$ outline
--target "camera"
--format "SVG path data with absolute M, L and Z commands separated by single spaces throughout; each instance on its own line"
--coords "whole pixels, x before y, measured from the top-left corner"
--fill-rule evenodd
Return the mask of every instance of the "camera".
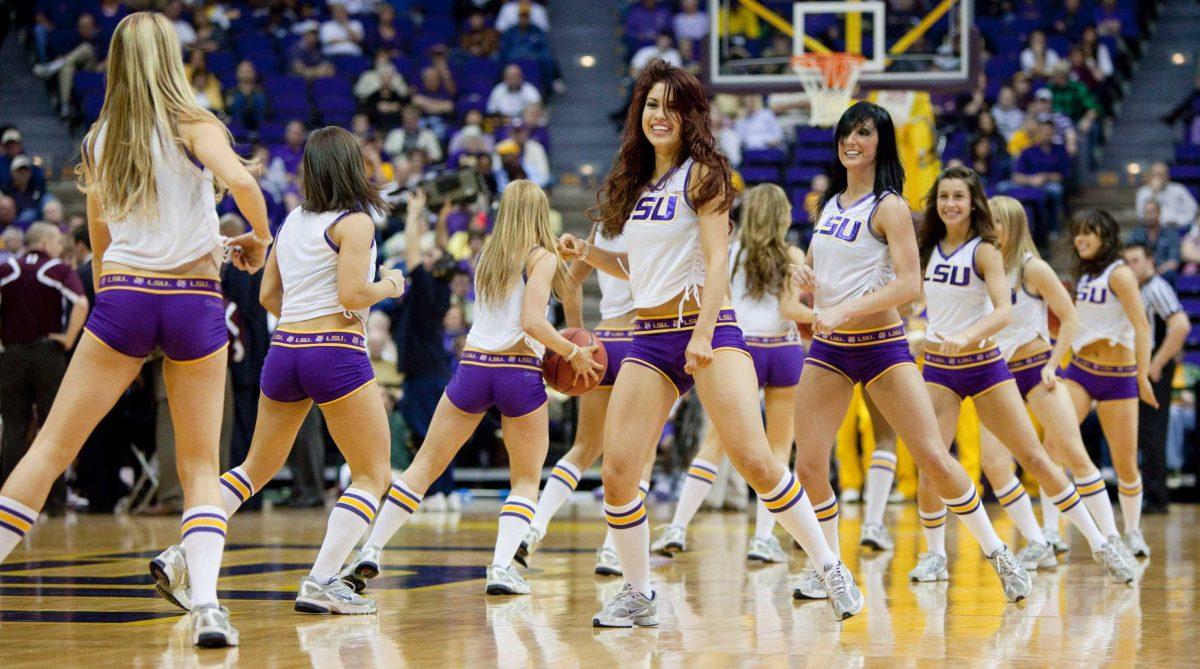
M 467 203 L 476 200 L 479 195 L 487 192 L 487 186 L 476 170 L 472 169 L 462 169 L 439 173 L 427 178 L 422 182 L 421 186 L 428 198 L 428 206 L 432 208 L 440 207 L 447 201 L 455 203 Z

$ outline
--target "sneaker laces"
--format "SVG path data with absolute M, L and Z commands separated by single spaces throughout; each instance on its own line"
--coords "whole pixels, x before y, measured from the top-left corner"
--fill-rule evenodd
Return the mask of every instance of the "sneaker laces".
M 826 572 L 823 585 L 831 598 L 837 599 L 848 595 L 848 587 L 843 567 L 844 566 L 839 563 Z
M 1002 548 L 996 552 L 993 556 L 994 563 L 1002 574 L 1007 575 L 1013 575 L 1016 571 L 1016 564 L 1011 552 Z

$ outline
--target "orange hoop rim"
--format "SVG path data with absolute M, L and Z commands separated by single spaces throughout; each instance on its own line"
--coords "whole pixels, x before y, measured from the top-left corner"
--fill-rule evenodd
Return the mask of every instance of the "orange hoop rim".
M 852 72 L 861 69 L 865 64 L 867 59 L 859 54 L 839 52 L 822 53 L 816 52 L 809 52 L 801 54 L 794 55 L 789 59 L 793 70 L 808 69 L 820 70 L 824 76 L 825 84 L 830 88 L 846 86 Z

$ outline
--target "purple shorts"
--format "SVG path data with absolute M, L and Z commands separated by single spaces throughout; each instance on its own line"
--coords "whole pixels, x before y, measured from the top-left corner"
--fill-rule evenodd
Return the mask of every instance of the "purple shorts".
M 633 328 L 620 328 L 618 329 L 598 329 L 594 331 L 594 335 L 597 340 L 603 343 L 607 357 L 607 366 L 603 376 L 597 387 L 606 388 L 612 388 L 621 364 L 628 352 L 633 340 Z
M 263 395 L 276 402 L 295 402 L 310 399 L 320 405 L 328 404 L 345 398 L 367 386 L 375 377 L 366 347 L 365 336 L 349 331 L 300 332 L 276 329 L 262 369 L 260 387 Z
M 759 387 L 788 387 L 796 385 L 799 381 L 805 360 L 805 354 L 801 342 L 792 334 L 767 337 L 745 336 L 745 342 L 754 363 Z
M 926 352 L 923 376 L 927 383 L 944 387 L 955 393 L 960 399 L 982 395 L 1003 383 L 1014 379 L 996 346 L 983 351 L 958 355 L 948 355 Z
M 1138 398 L 1137 369 L 1136 365 L 1114 366 L 1100 364 L 1075 356 L 1062 374 L 1063 378 L 1080 386 L 1091 398 L 1097 402 L 1129 400 Z
M 225 310 L 220 282 L 211 278 L 154 276 L 124 273 L 111 273 L 102 275 L 95 304 L 84 329 L 103 345 L 121 354 L 139 358 L 145 357 L 160 346 L 168 359 L 174 362 L 196 362 L 216 354 L 228 345 L 229 337 L 225 319 Z
M 1008 368 L 1017 384 L 1018 389 L 1023 399 L 1041 382 L 1041 371 L 1051 356 L 1051 351 L 1047 350 L 1040 353 L 1022 359 L 1009 361 Z
M 699 312 L 683 314 L 682 319 L 673 316 L 650 318 L 639 318 L 635 321 L 633 340 L 625 357 L 625 361 L 653 369 L 664 376 L 681 396 L 694 387 L 694 378 L 684 371 L 686 362 L 685 351 L 695 326 Z M 750 357 L 740 329 L 737 324 L 735 311 L 726 308 L 719 313 L 712 337 L 711 345 L 714 352 L 724 349 L 736 350 Z
M 887 328 L 857 331 L 836 331 L 827 335 L 815 335 L 804 363 L 835 372 L 843 376 L 852 383 L 862 383 L 865 387 L 894 367 L 904 364 L 916 365 L 909 349 L 903 325 L 898 323 Z
M 547 400 L 542 374 L 541 361 L 533 356 L 490 353 L 469 349 L 463 351 L 459 365 L 445 391 L 446 397 L 458 408 L 467 413 L 475 414 L 482 413 L 495 405 L 504 417 L 515 418 L 529 414 L 544 405 Z

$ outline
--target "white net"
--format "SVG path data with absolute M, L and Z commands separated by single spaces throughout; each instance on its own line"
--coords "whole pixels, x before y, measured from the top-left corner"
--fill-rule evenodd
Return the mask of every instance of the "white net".
M 859 55 L 838 53 L 824 54 L 809 53 L 794 57 L 792 61 L 792 68 L 799 78 L 810 101 L 810 125 L 822 127 L 832 127 L 836 125 L 841 115 L 848 107 L 865 59 Z

